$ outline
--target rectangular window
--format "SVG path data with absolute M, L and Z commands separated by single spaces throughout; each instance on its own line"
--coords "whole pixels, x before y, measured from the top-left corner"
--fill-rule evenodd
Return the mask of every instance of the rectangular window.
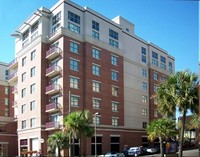
M 158 117 L 158 112 L 155 108 L 154 111 L 154 117 Z
M 118 125 L 119 118 L 117 117 L 112 117 L 112 126 L 117 127 Z
M 146 63 L 146 49 L 143 47 L 141 47 L 142 57 L 142 62 L 145 63 Z
M 71 106 L 76 107 L 80 106 L 79 105 L 79 96 L 71 95 L 70 99 L 71 103 Z
M 147 90 L 147 83 L 146 82 L 142 82 L 142 88 L 143 90 Z
M 93 38 L 99 40 L 99 33 L 93 30 L 92 29 L 92 34 Z
M 160 56 L 160 62 L 161 60 L 160 65 L 161 69 L 166 70 L 166 58 L 162 56 Z
M 23 33 L 22 37 L 22 41 L 26 41 L 24 40 L 28 39 L 29 35 L 29 30 L 27 30 Z
M 93 84 L 92 83 L 93 87 L 93 91 L 96 92 L 100 92 L 100 84 L 102 83 L 94 81 L 92 82 Z
M 9 70 L 5 70 L 5 80 L 8 80 L 9 76 Z
M 35 75 L 35 67 L 33 67 L 32 69 L 31 67 L 30 76 L 30 77 L 34 77 Z
M 172 62 L 169 62 L 169 72 L 172 73 Z
M 118 96 L 119 94 L 119 87 L 113 86 L 112 87 L 112 96 Z
M 9 93 L 9 88 L 7 87 L 5 87 L 5 95 L 8 95 Z
M 144 130 L 145 129 L 147 128 L 147 122 L 143 122 L 142 126 Z
M 97 30 L 95 31 L 99 31 L 99 23 L 95 21 L 92 21 L 92 29 Z
M 154 97 L 154 104 L 157 105 L 158 104 L 158 100 L 157 97 Z
M 147 109 L 142 109 L 142 114 L 143 116 L 147 116 Z
M 22 66 L 23 68 L 26 64 L 26 57 L 22 58 Z
M 158 90 L 158 86 L 154 84 L 154 91 L 156 94 Z
M 36 106 L 35 105 L 35 100 L 33 101 L 31 101 L 30 104 L 30 111 L 36 110 L 35 109 Z
M 156 52 L 152 51 L 152 63 L 153 65 L 158 67 L 158 54 Z
M 80 25 L 80 16 L 79 16 L 75 14 L 70 11 L 68 11 L 68 20 Z
M 93 48 L 92 51 L 92 57 L 98 59 L 100 59 L 100 50 Z
M 61 12 L 59 12 L 54 16 L 52 18 L 52 26 L 54 26 L 58 24 L 59 24 L 59 23 L 61 19 Z
M 114 47 L 119 48 L 119 44 L 118 41 L 112 40 L 114 39 L 109 39 L 109 45 L 113 46 Z
M 147 76 L 147 70 L 146 69 L 142 69 L 142 76 L 146 78 Z
M 30 127 L 35 127 L 36 123 L 36 118 L 31 118 L 30 121 Z
M 79 44 L 71 41 L 70 44 L 70 51 L 78 54 L 79 52 Z
M 118 57 L 113 55 L 111 55 L 111 64 L 114 65 L 118 65 Z
M 73 88 L 78 89 L 79 87 L 79 78 L 74 77 L 70 77 L 70 87 Z
M 7 98 L 5 98 L 5 105 L 9 105 L 9 99 Z
M 25 129 L 26 127 L 26 120 L 22 120 L 22 124 L 21 122 L 22 126 L 22 129 Z
M 158 73 L 154 72 L 153 74 L 154 80 L 158 81 Z
M 93 119 L 93 124 L 96 124 L 98 127 L 100 124 L 100 117 L 98 116 L 94 116 Z
M 22 75 L 22 81 L 23 83 L 26 79 L 26 73 L 25 71 Z
M 95 75 L 100 76 L 100 66 L 95 64 L 93 64 L 92 67 L 92 73 Z
M 114 38 L 112 39 L 118 40 L 118 33 L 115 31 L 111 29 L 109 29 L 109 37 Z
M 142 101 L 143 103 L 147 103 L 147 96 L 145 95 L 142 96 Z
M 118 110 L 119 103 L 117 102 L 112 102 L 112 110 L 113 112 L 117 112 Z
M 21 96 L 22 98 L 25 97 L 26 93 L 26 88 L 23 88 L 21 91 Z
M 100 107 L 100 105 L 101 99 L 97 98 L 93 98 L 93 108 L 95 109 L 99 109 Z
M 164 75 L 162 75 L 161 79 L 162 81 L 166 81 L 166 76 Z
M 21 107 L 21 112 L 22 114 L 25 113 L 26 109 L 26 104 L 23 104 Z
M 35 93 L 35 82 L 34 84 L 30 85 L 30 94 Z
M 68 25 L 68 29 L 76 33 L 80 34 L 80 26 L 78 26 L 74 24 L 69 22 Z
M 111 79 L 115 81 L 118 81 L 119 77 L 118 79 L 119 75 L 118 77 L 119 73 L 116 71 L 111 71 Z
M 72 59 L 70 59 L 70 70 L 79 71 L 79 61 Z
M 36 53 L 35 55 L 36 51 L 35 49 L 32 53 L 31 51 L 31 61 L 35 59 Z
M 9 109 L 5 109 L 5 116 L 8 117 L 9 115 Z
M 31 27 L 31 35 L 32 33 L 33 35 L 34 31 L 35 33 L 38 28 L 38 21 L 36 21 Z

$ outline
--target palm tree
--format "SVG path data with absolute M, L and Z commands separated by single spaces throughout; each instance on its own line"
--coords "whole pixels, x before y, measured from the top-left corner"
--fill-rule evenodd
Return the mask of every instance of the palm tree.
M 91 117 L 89 111 L 85 110 L 83 111 L 78 111 L 72 112 L 64 118 L 65 131 L 66 131 L 70 138 L 70 142 L 72 140 L 74 142 L 74 139 L 79 139 L 80 145 L 80 147 L 81 148 L 81 143 L 81 139 L 87 137 L 92 137 L 94 133 L 94 128 L 90 126 L 91 122 L 90 123 Z M 81 150 L 82 149 L 79 149 L 79 155 L 81 155 Z M 74 143 L 73 144 L 74 147 Z
M 199 129 L 200 127 L 200 119 L 199 115 L 195 113 L 195 115 L 194 113 L 190 121 L 189 128 L 190 129 Z
M 164 157 L 163 145 L 163 141 L 173 137 L 177 134 L 175 121 L 172 120 L 167 118 L 163 118 L 159 119 L 156 119 L 151 122 L 147 127 L 147 131 L 148 139 L 152 141 L 156 139 L 157 138 L 159 138 L 160 143 L 161 157 Z
M 61 131 L 57 131 L 59 132 L 56 132 L 49 137 L 47 141 L 48 147 L 48 153 L 52 155 L 55 155 L 56 151 L 57 149 L 58 151 L 58 157 L 61 157 L 61 150 L 66 149 L 64 148 L 68 148 L 68 139 L 67 135 L 63 132 Z
M 185 70 L 187 71 L 182 71 L 178 72 L 174 75 L 169 76 L 165 83 L 159 85 L 158 90 L 156 96 L 158 99 L 158 110 L 165 115 L 169 117 L 175 114 L 177 107 L 182 116 L 182 123 L 180 137 L 180 142 L 179 157 L 182 157 L 182 150 L 185 126 L 186 116 L 188 110 L 189 110 L 193 113 L 197 113 L 198 111 L 198 76 L 194 73 L 189 72 L 191 71 Z

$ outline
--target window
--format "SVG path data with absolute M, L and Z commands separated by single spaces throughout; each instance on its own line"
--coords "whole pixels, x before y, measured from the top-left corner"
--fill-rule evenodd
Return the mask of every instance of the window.
M 79 71 L 79 61 L 72 59 L 70 59 L 70 70 Z
M 22 124 L 21 122 L 22 126 L 22 129 L 25 129 L 26 127 L 26 120 L 22 120 Z
M 22 41 L 26 41 L 24 40 L 28 39 L 29 35 L 29 30 L 27 30 L 23 33 L 22 37 Z
M 157 105 L 158 104 L 158 100 L 157 97 L 154 97 L 154 104 Z
M 117 117 L 112 117 L 112 126 L 117 127 L 118 125 L 119 118 Z
M 8 95 L 9 93 L 9 88 L 7 87 L 5 87 L 5 95 Z
M 21 96 L 22 98 L 25 97 L 26 93 L 26 88 L 25 88 L 21 90 Z
M 158 90 L 158 86 L 154 84 L 154 92 L 156 93 Z
M 5 116 L 8 117 L 9 115 L 9 109 L 5 109 Z
M 74 24 L 69 22 L 68 25 L 68 29 L 76 33 L 80 34 L 80 27 Z
M 95 109 L 99 109 L 100 107 L 100 105 L 101 99 L 97 98 L 93 98 L 93 108 Z
M 75 88 L 78 89 L 79 87 L 79 78 L 74 77 L 70 77 L 70 86 L 71 88 Z
M 118 48 L 119 47 L 118 38 L 118 33 L 115 31 L 111 29 L 109 29 L 109 38 L 110 36 L 109 40 L 109 44 L 114 47 Z
M 172 62 L 169 62 L 169 72 L 172 73 Z
M 142 76 L 146 78 L 147 76 L 147 70 L 146 69 L 142 69 Z
M 5 70 L 5 80 L 8 80 L 9 76 L 9 71 L 7 70 Z
M 154 111 L 154 117 L 158 117 L 158 112 L 155 108 Z
M 7 98 L 5 98 L 5 105 L 9 105 L 9 99 Z
M 93 124 L 100 125 L 100 117 L 98 116 L 94 116 L 93 119 Z
M 31 51 L 31 61 L 35 59 L 35 54 L 36 56 L 35 52 L 36 53 L 35 49 L 32 53 Z
M 112 86 L 112 95 L 114 96 L 118 96 L 119 94 L 119 88 L 115 86 Z
M 31 32 L 32 36 L 31 34 L 31 40 L 34 40 L 38 35 L 37 28 L 38 30 L 38 21 L 34 23 L 31 27 Z
M 35 105 L 35 100 L 33 101 L 31 101 L 30 104 L 30 111 L 36 110 L 35 109 L 36 106 Z
M 96 92 L 100 92 L 100 82 L 95 81 L 92 82 L 93 84 L 92 83 L 93 87 L 93 91 Z
M 160 56 L 160 61 L 161 61 L 160 65 L 161 69 L 166 70 L 166 58 L 162 56 Z
M 143 122 L 142 128 L 143 127 L 145 130 L 147 127 L 147 122 Z
M 153 65 L 158 67 L 158 54 L 156 52 L 152 51 L 152 63 Z
M 95 64 L 93 64 L 92 67 L 92 73 L 95 75 L 100 76 L 100 66 Z
M 76 107 L 80 106 L 79 105 L 79 96 L 71 95 L 70 99 L 71 103 L 71 106 Z
M 21 112 L 22 114 L 25 113 L 26 109 L 26 104 L 23 104 L 21 107 Z
M 31 67 L 30 76 L 30 77 L 34 77 L 35 75 L 35 67 L 33 67 L 32 69 Z
M 147 109 L 142 109 L 142 114 L 143 116 L 147 116 Z
M 154 72 L 153 74 L 154 80 L 158 81 L 158 73 Z
M 70 51 L 78 54 L 79 52 L 79 44 L 71 41 L 70 44 Z
M 22 59 L 22 67 L 26 65 L 26 57 L 25 57 L 23 58 Z
M 93 38 L 99 40 L 99 33 L 93 30 L 92 29 L 92 34 Z
M 113 112 L 117 112 L 118 110 L 119 103 L 117 102 L 112 102 L 112 110 Z
M 26 79 L 26 72 L 22 74 L 22 81 L 23 83 Z
M 30 94 L 35 93 L 35 83 L 31 85 L 30 88 Z
M 116 71 L 111 71 L 111 79 L 115 81 L 118 81 L 119 78 L 118 77 L 119 73 Z
M 162 75 L 161 79 L 162 81 L 166 81 L 166 76 L 164 75 Z
M 111 57 L 111 64 L 114 65 L 118 65 L 118 57 L 113 55 Z
M 80 34 L 80 26 L 77 25 L 80 25 L 80 16 L 77 15 L 69 11 L 68 12 L 68 20 L 72 22 L 68 22 L 68 29 L 76 33 Z
M 35 127 L 36 123 L 36 118 L 31 118 L 30 121 L 30 127 Z
M 142 96 L 142 101 L 143 103 L 147 103 L 147 96 L 145 95 Z
M 92 51 L 92 57 L 98 59 L 100 59 L 100 50 L 93 48 Z
M 143 90 L 147 90 L 147 83 L 146 82 L 142 82 L 142 88 Z
M 92 29 L 97 30 L 95 31 L 99 31 L 99 23 L 95 21 L 92 21 Z
M 54 33 L 60 28 L 61 24 L 60 25 L 61 16 L 61 12 L 58 13 L 54 16 L 52 18 L 52 33 Z
M 146 49 L 143 47 L 141 47 L 142 55 L 142 62 L 145 63 L 146 63 Z

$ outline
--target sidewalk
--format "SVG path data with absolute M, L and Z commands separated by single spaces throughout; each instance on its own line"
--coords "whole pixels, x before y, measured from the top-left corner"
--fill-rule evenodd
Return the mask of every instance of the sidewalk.
M 183 151 L 183 157 L 200 157 L 200 154 L 199 149 L 193 149 L 191 150 L 187 150 Z M 142 157 L 160 157 L 160 154 L 153 154 L 151 155 L 147 155 Z

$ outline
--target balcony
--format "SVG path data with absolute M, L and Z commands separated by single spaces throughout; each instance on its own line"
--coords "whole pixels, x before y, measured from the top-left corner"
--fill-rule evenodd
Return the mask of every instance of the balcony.
M 46 112 L 51 113 L 59 111 L 59 104 L 57 103 L 49 103 L 51 104 L 47 104 L 46 107 Z
M 14 86 L 12 89 L 12 93 L 15 94 L 13 93 L 17 93 L 18 89 L 17 91 L 17 87 Z
M 52 60 L 53 59 L 60 55 L 61 51 L 61 49 L 57 47 L 52 47 L 47 51 L 46 52 L 46 59 Z
M 55 121 L 51 122 L 46 123 L 46 130 L 54 130 L 59 129 L 59 122 Z
M 18 62 L 16 58 L 15 59 L 11 61 L 8 65 L 9 69 L 14 69 L 18 66 Z
M 52 77 L 57 75 L 60 74 L 61 69 L 60 66 L 56 65 L 54 65 L 46 69 L 46 76 L 48 77 Z
M 18 119 L 18 115 L 14 115 L 14 121 L 17 121 Z
M 61 88 L 60 89 L 60 85 L 56 84 L 53 84 L 46 87 L 46 94 L 50 95 L 60 92 Z
M 13 101 L 15 102 L 12 102 L 12 107 L 14 107 L 12 108 L 17 107 L 17 101 Z
M 13 83 L 17 81 L 18 75 L 17 77 L 17 72 L 14 73 L 10 75 L 9 74 L 8 81 L 9 83 Z

